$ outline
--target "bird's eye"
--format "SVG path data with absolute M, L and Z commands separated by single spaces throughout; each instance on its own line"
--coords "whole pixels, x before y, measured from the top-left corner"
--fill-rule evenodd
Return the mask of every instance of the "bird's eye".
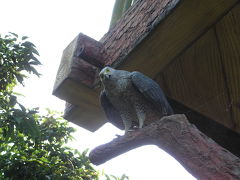
M 107 73 L 111 71 L 108 69 L 107 68 L 105 72 L 107 72 Z

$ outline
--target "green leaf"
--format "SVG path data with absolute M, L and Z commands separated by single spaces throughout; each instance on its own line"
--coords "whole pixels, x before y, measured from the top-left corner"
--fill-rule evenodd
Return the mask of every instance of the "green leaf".
M 10 96 L 10 100 L 9 105 L 11 107 L 15 106 L 17 102 L 17 97 L 15 96 Z
M 31 109 L 28 113 L 32 115 L 38 113 L 38 110 L 36 109 L 32 110 Z
M 38 64 L 35 65 L 41 65 L 41 63 L 32 53 L 31 58 L 31 59 L 37 62 Z
M 23 82 L 23 76 L 20 74 L 14 74 L 18 82 L 22 84 L 23 85 L 24 85 Z
M 10 123 L 12 124 L 9 124 L 8 129 L 8 135 L 7 135 L 9 139 L 10 137 L 13 138 L 14 134 L 14 124 Z
M 25 97 L 23 94 L 16 92 L 11 92 L 15 95 Z
M 7 131 L 4 127 L 3 132 L 3 137 L 6 137 L 7 135 Z
M 30 62 L 29 63 L 29 64 L 34 65 L 38 65 L 42 64 L 38 61 L 32 61 Z
M 33 53 L 39 56 L 40 56 L 38 51 L 34 48 L 31 49 L 32 53 Z
M 34 44 L 28 41 L 24 41 L 26 42 L 22 43 L 22 46 L 29 48 L 37 47 L 34 45 Z
M 27 61 L 26 61 L 22 64 L 24 64 L 24 69 L 28 72 L 30 73 L 31 71 L 30 65 L 29 65 Z
M 32 70 L 30 71 L 34 73 L 33 74 L 37 75 L 39 77 L 41 74 L 38 73 L 36 69 L 32 66 L 28 66 L 31 67 L 28 69 Z
M 22 40 L 25 40 L 29 38 L 28 36 L 24 36 L 23 35 Z
M 38 127 L 34 119 L 32 118 L 28 118 L 22 121 L 22 123 L 23 127 L 28 131 L 33 138 L 36 138 L 40 136 L 40 132 Z
M 14 117 L 14 120 L 20 125 L 22 122 L 22 118 L 20 117 L 16 117 L 18 116 Z
M 13 118 L 17 117 L 21 117 L 21 118 L 25 116 L 25 112 L 19 109 L 13 109 L 13 115 L 14 117 Z M 19 104 L 19 103 L 18 102 L 18 104 Z
M 22 105 L 19 103 L 18 104 L 23 112 L 26 112 L 26 108 Z
M 16 33 L 10 32 L 8 33 L 18 38 L 18 35 Z

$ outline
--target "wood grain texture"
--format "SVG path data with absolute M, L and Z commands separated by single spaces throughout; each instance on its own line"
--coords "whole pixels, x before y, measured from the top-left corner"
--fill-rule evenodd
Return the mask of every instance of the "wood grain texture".
M 88 50 L 90 45 L 94 44 L 92 39 L 82 34 L 79 34 L 66 48 L 63 53 L 62 58 L 56 78 L 54 87 L 53 94 L 62 99 L 72 103 L 73 104 L 82 104 L 84 103 L 98 105 L 98 97 L 97 93 L 92 89 L 93 87 L 99 72 L 99 69 L 95 66 L 86 61 L 79 56 L 82 54 L 89 55 L 89 51 L 86 53 L 81 53 L 85 51 L 83 50 Z M 81 47 L 84 45 L 85 49 Z
M 229 107 L 231 108 L 232 118 L 231 122 L 233 123 L 234 127 L 233 127 L 236 131 L 240 132 L 240 4 L 239 4 L 230 12 L 218 23 L 217 22 L 216 29 L 217 37 L 219 42 L 219 46 L 221 54 L 223 61 L 228 88 L 230 98 Z
M 208 117 L 230 128 L 234 127 L 231 120 L 230 110 L 228 105 L 229 103 L 227 88 L 226 87 L 227 85 L 224 78 L 220 54 L 215 34 L 213 29 L 211 29 L 205 34 L 188 49 L 181 55 L 165 68 L 161 75 L 167 90 L 166 92 L 168 96 L 203 114 Z M 185 112 L 186 114 L 189 112 Z
M 81 35 L 81 40 L 79 41 L 79 45 L 76 47 L 75 52 L 75 56 L 80 58 L 89 63 L 97 67 L 102 68 L 105 64 L 105 50 L 102 43 L 99 42 L 87 36 Z
M 75 37 L 71 43 L 67 46 L 63 52 L 62 58 L 60 63 L 55 82 L 54 87 L 53 94 L 54 94 L 56 90 L 62 90 L 59 87 L 63 81 L 67 78 L 72 78 L 72 79 L 89 87 L 93 87 L 93 84 L 95 81 L 97 71 L 97 67 L 91 64 L 80 57 L 80 56 L 85 55 L 86 57 L 86 55 L 85 51 L 89 49 L 89 46 L 94 46 L 94 40 L 81 33 L 76 37 Z M 93 53 L 89 53 L 89 50 L 87 54 L 88 56 L 92 55 L 95 57 L 97 56 Z M 95 49 L 100 49 L 100 47 L 96 47 Z
M 55 81 L 53 89 L 53 94 L 55 94 L 54 91 L 56 91 L 56 90 L 64 80 L 65 79 L 66 79 L 69 74 L 71 70 L 72 58 L 74 54 L 74 52 L 77 42 L 77 38 L 75 38 L 64 50 L 62 56 L 59 66 Z

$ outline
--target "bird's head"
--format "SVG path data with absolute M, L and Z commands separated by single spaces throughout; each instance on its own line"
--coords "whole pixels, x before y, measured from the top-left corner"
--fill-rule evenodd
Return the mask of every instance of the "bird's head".
M 115 70 L 113 68 L 109 67 L 104 67 L 106 68 L 103 68 L 99 74 L 100 79 L 102 82 L 110 79 L 112 76 Z

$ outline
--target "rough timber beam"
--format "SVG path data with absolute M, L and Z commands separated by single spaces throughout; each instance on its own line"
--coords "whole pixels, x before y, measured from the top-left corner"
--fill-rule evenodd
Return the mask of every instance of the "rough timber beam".
M 105 117 L 102 110 L 99 108 L 98 93 L 97 91 L 93 89 L 99 72 L 99 68 L 102 68 L 104 65 L 104 49 L 101 43 L 87 36 L 80 33 L 66 48 L 63 53 L 62 58 L 57 75 L 54 86 L 53 94 L 58 97 L 74 105 L 67 103 L 64 117 L 68 120 L 85 128 L 91 131 L 95 131 L 105 123 Z

